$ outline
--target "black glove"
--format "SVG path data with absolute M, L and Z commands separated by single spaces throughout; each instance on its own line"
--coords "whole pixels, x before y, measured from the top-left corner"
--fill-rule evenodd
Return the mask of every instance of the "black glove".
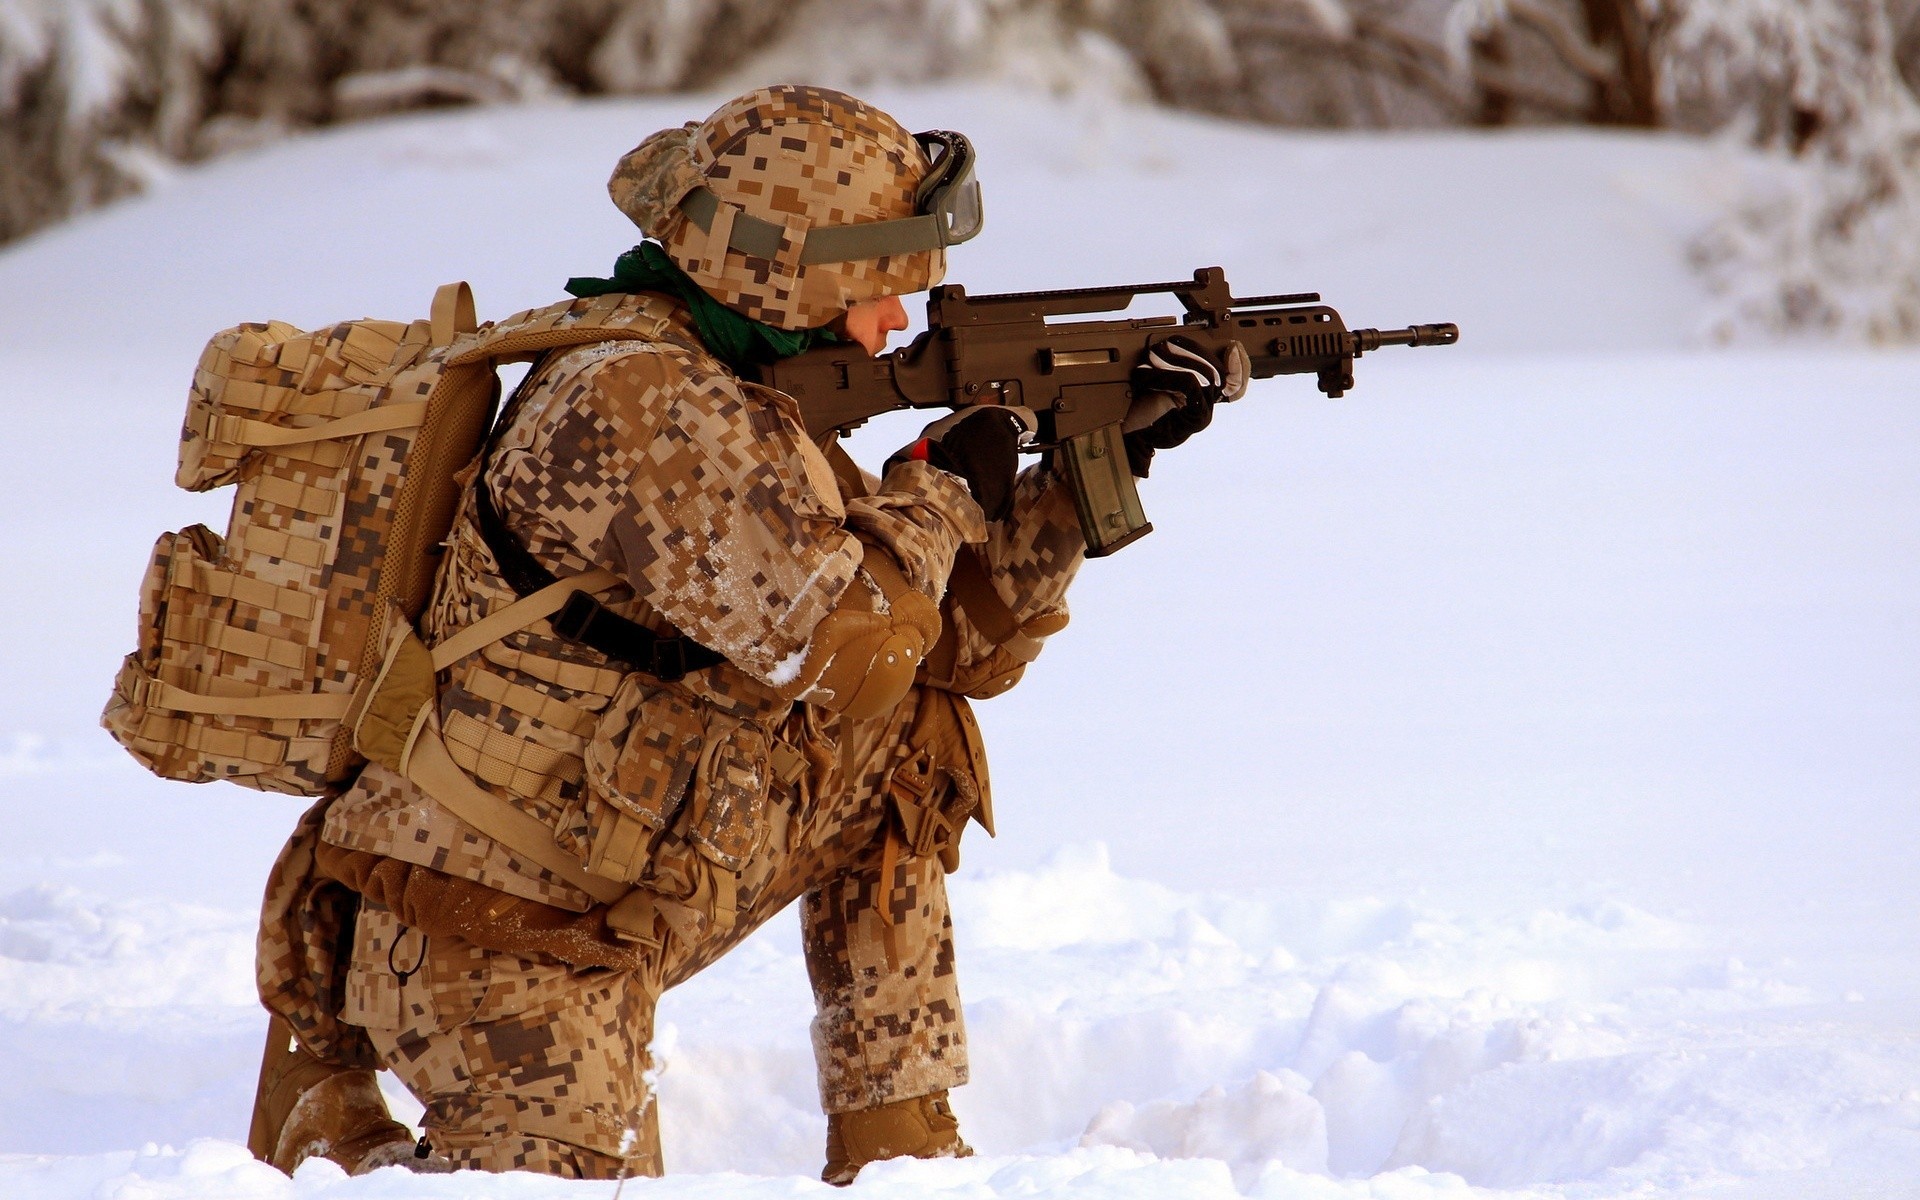
M 919 460 L 963 478 L 989 521 L 1003 520 L 1011 511 L 1020 442 L 1033 428 L 1029 413 L 1022 409 L 990 405 L 966 407 L 926 427 L 918 440 L 896 453 L 886 462 L 886 470 L 903 461 Z
M 1235 399 L 1244 392 L 1249 370 L 1244 350 L 1233 343 L 1225 373 L 1195 342 L 1176 335 L 1150 346 L 1145 362 L 1133 370 L 1130 380 L 1137 398 L 1127 417 L 1123 438 L 1131 471 L 1136 477 L 1147 478 L 1154 451 L 1178 446 L 1210 424 L 1216 402 Z

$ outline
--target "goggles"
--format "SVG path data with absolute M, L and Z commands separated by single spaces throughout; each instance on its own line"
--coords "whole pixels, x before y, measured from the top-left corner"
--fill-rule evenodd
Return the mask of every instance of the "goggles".
M 932 165 L 915 193 L 916 216 L 840 226 L 816 226 L 809 229 L 799 258 L 802 265 L 862 260 L 942 248 L 970 240 L 980 232 L 984 219 L 979 184 L 974 175 L 975 155 L 969 140 L 960 133 L 935 130 L 913 135 Z M 753 257 L 774 259 L 784 235 L 783 227 L 743 212 L 735 212 L 727 247 Z M 704 186 L 689 190 L 680 207 L 700 230 L 709 232 L 721 201 Z
M 970 142 L 964 135 L 955 132 L 934 130 L 913 135 L 932 165 L 916 192 L 916 212 L 923 216 L 903 222 L 885 222 L 881 224 L 905 224 L 918 219 L 933 218 L 939 247 L 963 243 L 979 233 L 985 221 L 979 184 L 974 174 L 975 154 Z

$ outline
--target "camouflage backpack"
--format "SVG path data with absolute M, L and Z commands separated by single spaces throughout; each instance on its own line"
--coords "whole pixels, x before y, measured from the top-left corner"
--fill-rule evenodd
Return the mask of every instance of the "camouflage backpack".
M 460 473 L 482 446 L 499 395 L 496 366 L 566 346 L 656 336 L 663 324 L 659 304 L 620 294 L 547 306 L 476 328 L 471 291 L 461 282 L 438 290 L 428 319 L 406 323 L 365 319 L 307 333 L 283 322 L 245 323 L 214 336 L 200 359 L 190 390 L 175 482 L 192 491 L 238 485 L 226 538 L 199 524 L 160 537 L 141 587 L 138 647 L 121 666 L 101 722 L 148 769 L 165 778 L 194 782 L 224 779 L 263 791 L 319 796 L 351 779 L 362 762 L 343 723 L 360 682 L 379 669 L 392 608 L 410 624 L 425 606 L 460 495 Z

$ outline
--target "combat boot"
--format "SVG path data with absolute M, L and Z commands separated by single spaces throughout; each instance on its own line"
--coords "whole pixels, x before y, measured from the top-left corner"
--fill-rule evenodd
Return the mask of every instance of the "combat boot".
M 289 1026 L 277 1016 L 270 1023 L 249 1135 L 249 1148 L 256 1157 L 290 1175 L 309 1157 L 326 1157 L 354 1176 L 388 1165 L 402 1165 L 418 1171 L 451 1170 L 446 1160 L 428 1155 L 424 1143 L 417 1145 L 410 1131 L 390 1116 L 372 1070 L 342 1068 L 325 1063 L 300 1047 Z
M 906 1156 L 919 1158 L 968 1157 L 974 1152 L 960 1137 L 945 1089 L 929 1095 L 891 1102 L 872 1108 L 828 1115 L 827 1162 L 821 1179 L 838 1187 L 850 1184 L 863 1166 L 873 1161 Z

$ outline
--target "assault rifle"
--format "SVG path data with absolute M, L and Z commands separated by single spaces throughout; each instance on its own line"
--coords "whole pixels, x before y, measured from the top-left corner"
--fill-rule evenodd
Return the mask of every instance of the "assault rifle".
M 1129 378 L 1151 345 L 1173 334 L 1192 340 L 1223 365 L 1231 342 L 1243 346 L 1256 379 L 1285 374 L 1314 374 L 1321 392 L 1337 398 L 1354 385 L 1353 361 L 1382 345 L 1452 345 L 1459 339 L 1456 324 L 1431 324 L 1391 330 L 1348 330 L 1339 314 L 1313 292 L 1234 299 L 1220 267 L 1197 270 L 1191 282 L 968 296 L 960 285 L 941 285 L 930 292 L 927 330 L 898 351 L 872 358 L 849 343 L 819 348 L 763 368 L 763 382 L 795 398 L 813 435 L 850 431 L 877 414 L 903 408 L 958 408 L 975 404 L 1023 406 L 1038 415 L 1039 428 L 1029 450 L 1054 450 L 1073 491 L 1090 556 L 1109 555 L 1150 531 L 1124 451 L 1121 427 L 1133 398 Z M 1185 315 L 1049 323 L 1049 318 L 1124 311 L 1139 294 L 1170 293 L 1181 303 Z

